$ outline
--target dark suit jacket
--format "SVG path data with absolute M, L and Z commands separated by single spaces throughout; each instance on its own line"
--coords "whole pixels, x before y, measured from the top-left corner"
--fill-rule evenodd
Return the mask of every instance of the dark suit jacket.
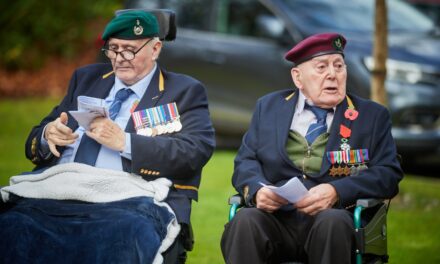
M 232 181 L 235 188 L 245 197 L 248 205 L 261 186 L 260 182 L 267 184 L 281 185 L 293 177 L 299 177 L 309 189 L 317 184 L 330 182 L 335 188 L 339 196 L 340 206 L 345 207 L 351 206 L 359 198 L 390 198 L 398 193 L 398 183 L 402 177 L 402 172 L 397 157 L 396 148 L 391 133 L 391 122 L 389 113 L 385 108 L 373 102 L 365 100 L 353 95 L 349 95 L 359 115 L 356 120 L 350 121 L 343 117 L 348 105 L 347 98 L 337 106 L 325 152 L 340 150 L 341 138 L 339 131 L 340 123 L 350 127 L 352 131 L 349 143 L 352 149 L 368 149 L 370 161 L 367 165 L 369 169 L 361 171 L 358 176 L 340 177 L 333 177 L 329 176 L 330 163 L 324 154 L 321 171 L 317 174 L 304 175 L 301 169 L 301 164 L 293 164 L 286 152 L 286 145 L 293 115 L 298 98 L 298 92 L 292 95 L 293 90 L 283 90 L 266 95 L 258 100 L 248 132 L 244 136 L 242 144 L 235 160 L 235 168 Z
M 166 177 L 172 181 L 173 185 L 167 201 L 174 210 L 179 221 L 188 223 L 190 217 L 191 199 L 197 200 L 202 168 L 210 158 L 215 147 L 214 132 L 209 116 L 207 96 L 204 86 L 198 81 L 188 76 L 164 71 L 158 67 L 146 92 L 137 107 L 135 111 L 173 102 L 176 102 L 183 127 L 180 132 L 152 137 L 138 136 L 135 131 L 133 121 L 129 120 L 125 131 L 131 133 L 132 161 L 122 157 L 123 171 L 139 174 L 149 181 L 158 177 Z M 56 164 L 58 159 L 52 155 L 47 160 L 40 154 L 40 141 L 43 130 L 46 124 L 56 119 L 61 113 L 71 110 L 77 110 L 77 96 L 84 95 L 100 98 L 105 98 L 113 86 L 115 78 L 113 74 L 107 74 L 112 71 L 110 64 L 95 64 L 78 69 L 72 76 L 67 94 L 59 105 L 55 107 L 49 115 L 42 120 L 40 124 L 33 128 L 26 142 L 26 156 L 36 165 L 36 169 L 52 166 Z M 78 129 L 78 124 L 74 118 L 69 115 L 68 126 L 73 130 Z M 164 84 L 163 89 L 159 87 L 160 71 L 164 77 Z M 61 152 L 65 149 L 59 148 Z

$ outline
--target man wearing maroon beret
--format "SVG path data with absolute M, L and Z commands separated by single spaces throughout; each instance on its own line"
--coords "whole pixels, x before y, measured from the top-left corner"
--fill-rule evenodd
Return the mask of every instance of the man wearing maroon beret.
M 308 263 L 352 263 L 354 259 L 354 249 L 353 206 L 356 200 L 362 198 L 391 198 L 398 193 L 398 184 L 403 176 L 397 157 L 395 144 L 391 134 L 391 122 L 389 113 L 386 108 L 371 101 L 346 93 L 347 70 L 343 51 L 347 40 L 341 35 L 333 33 L 324 33 L 308 37 L 292 48 L 284 57 L 294 64 L 290 74 L 297 89 L 277 91 L 260 98 L 257 103 L 249 129 L 244 137 L 236 158 L 232 182 L 237 191 L 245 198 L 246 206 L 226 225 L 221 244 L 222 250 L 226 263 L 279 263 L 289 261 L 304 261 Z M 271 189 L 274 185 L 278 187 L 295 178 L 299 179 L 308 191 L 296 201 L 288 200 L 277 194 Z

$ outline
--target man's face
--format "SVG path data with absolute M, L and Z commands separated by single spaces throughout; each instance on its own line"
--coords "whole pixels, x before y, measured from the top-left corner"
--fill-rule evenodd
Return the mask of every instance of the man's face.
M 330 54 L 316 57 L 297 66 L 291 71 L 294 82 L 298 89 L 302 91 L 306 98 L 310 99 L 315 105 L 324 108 L 329 108 L 334 107 L 344 99 L 346 94 L 346 86 L 347 72 L 345 63 L 341 54 Z
M 156 60 L 159 55 L 161 47 L 161 42 L 154 39 L 152 40 L 143 47 L 141 46 L 146 43 L 149 39 L 130 40 L 126 40 L 111 38 L 109 41 L 109 45 L 108 49 L 120 52 L 124 50 L 129 50 L 135 52 L 139 50 L 136 54 L 133 60 L 126 60 L 119 54 L 113 59 L 111 61 L 115 74 L 121 81 L 128 85 L 132 85 L 140 80 L 148 74 L 153 68 Z M 142 49 L 138 49 L 142 47 Z

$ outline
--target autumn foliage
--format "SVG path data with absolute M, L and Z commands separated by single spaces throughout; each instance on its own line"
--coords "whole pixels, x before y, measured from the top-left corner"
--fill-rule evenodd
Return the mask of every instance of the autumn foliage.
M 94 1 L 84 0 L 67 1 L 63 0 L 56 1 L 48 0 L 22 0 L 18 1 L 0 1 L 0 25 L 0 55 L 0 98 L 7 97 L 30 96 L 36 95 L 45 96 L 60 96 L 64 93 L 73 70 L 78 66 L 94 62 L 100 49 L 97 42 L 107 21 L 113 16 L 115 10 L 120 9 L 122 5 L 123 0 L 98 0 Z

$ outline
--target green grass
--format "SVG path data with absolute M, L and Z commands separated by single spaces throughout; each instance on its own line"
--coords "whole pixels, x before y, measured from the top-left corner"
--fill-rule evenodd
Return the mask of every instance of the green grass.
M 389 251 L 390 263 L 440 263 L 440 254 L 437 253 L 440 248 L 440 178 L 426 178 L 414 175 L 406 175 L 400 186 L 400 194 L 392 202 L 388 217 Z M 192 264 L 210 263 L 209 264 L 223 263 L 220 250 L 220 238 L 228 216 L 227 198 L 234 193 L 230 179 L 232 174 L 234 151 L 217 151 L 204 169 L 199 196 L 199 202 L 193 204 L 192 222 L 196 241 L 194 250 L 190 252 L 187 263 Z M 50 98 L 39 99 L 7 100 L 0 100 L 0 119 L 2 123 L 0 130 L 0 179 L 0 185 L 6 185 L 9 177 L 32 168 L 32 164 L 24 158 L 24 142 L 31 128 L 49 112 L 57 100 Z

